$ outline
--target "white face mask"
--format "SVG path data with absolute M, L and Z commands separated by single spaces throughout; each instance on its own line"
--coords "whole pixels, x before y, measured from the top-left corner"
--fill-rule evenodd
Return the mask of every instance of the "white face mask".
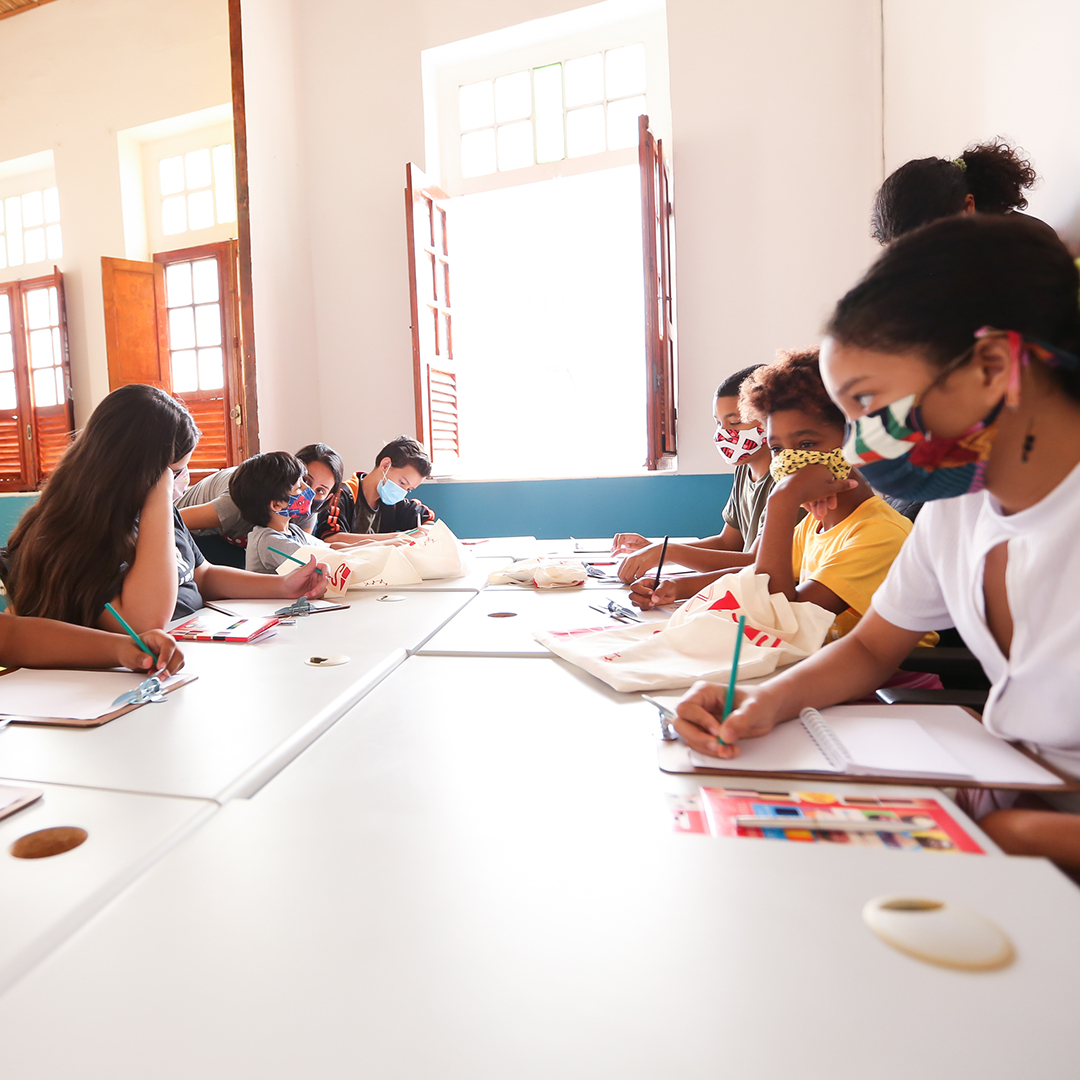
M 765 431 L 761 426 L 741 430 L 718 426 L 714 438 L 717 451 L 729 464 L 736 465 L 744 462 L 759 450 L 764 445 Z
M 186 466 L 173 474 L 173 501 L 178 500 L 186 491 L 190 483 L 190 475 L 189 468 Z

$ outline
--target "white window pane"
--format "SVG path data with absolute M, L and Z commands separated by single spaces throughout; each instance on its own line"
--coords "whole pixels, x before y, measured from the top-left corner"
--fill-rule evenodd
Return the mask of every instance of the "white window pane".
M 221 389 L 224 385 L 222 349 L 218 348 L 200 349 L 198 353 L 198 369 L 199 387 L 204 390 Z
M 51 329 L 52 339 L 52 348 L 55 364 L 60 364 L 63 358 L 61 350 L 60 333 L 59 328 L 55 326 Z
M 496 171 L 495 129 L 487 129 L 466 134 L 461 136 L 461 169 L 463 177 L 473 177 L 491 174 Z
M 189 305 L 193 302 L 192 289 L 192 264 L 188 262 L 180 262 L 168 265 L 165 270 L 166 288 L 166 301 L 168 307 L 177 307 Z
M 565 156 L 562 87 L 562 64 L 553 64 L 533 70 L 536 132 L 536 162 L 550 162 L 560 160 Z
M 195 344 L 195 331 L 193 309 L 189 307 L 169 309 L 169 334 L 170 348 L 183 350 L 193 348 Z
M 570 111 L 566 115 L 567 151 L 569 158 L 578 157 L 605 151 L 606 141 L 604 105 L 599 105 Z
M 493 83 L 489 80 L 459 87 L 459 120 L 460 130 L 465 131 L 492 125 L 494 121 L 494 102 Z
M 607 108 L 607 144 L 609 150 L 638 146 L 638 117 L 646 113 L 647 109 L 645 96 L 641 96 L 608 103 Z
M 177 194 L 184 191 L 184 164 L 182 155 L 164 159 L 159 162 L 159 174 L 161 194 L 165 196 Z
M 10 333 L 0 333 L 0 371 L 13 371 L 14 366 L 13 337 Z
M 523 71 L 494 79 L 495 119 L 499 123 L 529 118 L 532 112 L 531 80 L 529 71 Z
M 66 389 L 64 385 L 63 369 L 59 366 L 54 368 L 56 384 L 56 395 L 58 404 L 63 404 L 67 401 Z
M 46 236 L 47 252 L 49 260 L 60 260 L 63 256 L 63 248 L 61 226 L 58 224 L 51 224 L 45 227 Z
M 174 392 L 181 393 L 199 390 L 195 350 L 171 352 L 172 378 Z
M 15 381 L 13 372 L 0 374 L 0 409 L 5 410 L 13 410 L 17 408 L 17 399 Z
M 497 129 L 498 163 L 501 172 L 525 167 L 534 163 L 534 156 L 532 122 L 527 120 L 502 126 Z
M 175 235 L 187 231 L 186 199 L 182 194 L 164 199 L 162 203 L 162 230 L 165 235 Z
M 11 328 L 10 313 L 10 302 L 8 294 L 0 294 L 0 333 L 5 333 L 10 332 Z
M 214 181 L 218 223 L 236 222 L 237 216 L 235 177 L 234 172 L 233 149 L 230 144 L 223 144 L 213 148 L 212 152 L 215 182 Z
M 59 326 L 58 293 L 56 286 L 53 286 L 48 288 L 49 297 L 50 325 Z
M 0 232 L 0 270 L 7 268 L 7 246 L 3 234 Z
M 600 53 L 568 61 L 565 65 L 565 92 L 566 104 L 568 108 L 602 100 L 604 95 L 604 76 L 603 57 Z
M 211 190 L 205 190 L 188 195 L 188 225 L 190 230 L 197 230 L 212 227 L 214 223 L 214 207 L 213 194 Z
M 220 345 L 222 338 L 220 305 L 216 303 L 195 306 L 196 343 L 199 347 Z
M 22 195 L 22 214 L 24 229 L 44 225 L 44 210 L 41 190 Z
M 219 299 L 218 284 L 218 266 L 216 258 L 198 260 L 191 265 L 191 269 L 193 285 L 193 298 L 195 303 L 204 303 L 213 302 Z
M 617 49 L 609 50 L 606 54 L 606 97 L 610 99 L 643 94 L 646 90 L 646 67 L 644 44 L 636 44 Z
M 212 172 L 211 157 L 209 147 L 186 153 L 185 158 L 186 185 L 188 190 L 193 190 L 210 186 L 212 182 Z
M 50 317 L 49 288 L 39 288 L 29 291 L 26 295 L 26 308 L 28 329 L 33 330 L 50 327 L 51 323 Z
M 34 228 L 26 231 L 23 236 L 24 244 L 24 255 L 26 263 L 34 263 L 44 261 L 46 257 L 45 233 L 43 228 Z
M 29 335 L 30 347 L 30 363 L 32 368 L 38 368 L 51 367 L 59 358 L 54 359 L 53 352 L 53 342 L 51 330 L 47 328 L 45 329 L 31 331 Z
M 44 220 L 49 223 L 55 223 L 60 221 L 60 211 L 58 193 L 58 188 L 52 187 L 44 190 L 43 195 Z
M 57 404 L 55 376 L 52 367 L 33 371 L 33 386 L 34 406 L 39 407 L 47 407 Z
M 21 230 L 17 233 L 13 233 L 7 237 L 7 262 L 10 267 L 15 267 L 23 265 L 23 260 L 22 236 Z
M 23 262 L 21 198 L 17 196 L 5 199 L 5 215 L 7 235 L 7 261 L 10 266 L 20 266 Z

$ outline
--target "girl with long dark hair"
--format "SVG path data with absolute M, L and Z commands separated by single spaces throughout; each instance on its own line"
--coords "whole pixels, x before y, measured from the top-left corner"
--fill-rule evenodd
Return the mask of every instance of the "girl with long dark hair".
M 677 728 L 694 750 L 727 758 L 739 751 L 717 744 L 766 733 L 807 706 L 823 707 L 860 698 L 881 684 L 927 630 L 955 625 L 993 683 L 983 718 L 989 732 L 1029 743 L 1060 768 L 1080 777 L 1080 379 L 1080 277 L 1071 256 L 1057 238 L 1016 218 L 975 215 L 942 220 L 898 239 L 840 302 L 831 317 L 821 352 L 825 385 L 852 425 L 844 451 L 868 482 L 883 493 L 927 503 L 870 609 L 853 632 L 773 681 L 737 693 L 734 711 L 721 723 L 724 689 L 699 685 L 679 704 Z M 1080 870 L 1080 799 L 1069 795 L 1046 795 L 1047 803 L 1024 806 L 1004 792 L 971 808 L 987 833 L 1008 852 L 1044 855 L 1075 872 Z
M 279 579 L 206 563 L 173 506 L 173 498 L 186 482 L 187 466 L 200 434 L 185 406 L 158 388 L 135 383 L 115 390 L 99 404 L 83 429 L 61 459 L 37 502 L 27 510 L 10 538 L 5 582 L 15 613 L 113 630 L 121 629 L 103 608 L 109 600 L 138 632 L 165 626 L 169 621 L 198 609 L 204 598 L 317 596 L 325 590 L 325 575 L 317 574 L 315 562 Z

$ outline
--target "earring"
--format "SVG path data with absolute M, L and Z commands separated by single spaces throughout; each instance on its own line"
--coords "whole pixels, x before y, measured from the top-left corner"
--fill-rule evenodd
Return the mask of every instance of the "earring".
M 1021 459 L 1024 464 L 1028 463 L 1030 454 L 1035 444 L 1036 438 L 1032 430 L 1034 424 L 1033 420 L 1030 425 L 1027 433 L 1023 442 Z

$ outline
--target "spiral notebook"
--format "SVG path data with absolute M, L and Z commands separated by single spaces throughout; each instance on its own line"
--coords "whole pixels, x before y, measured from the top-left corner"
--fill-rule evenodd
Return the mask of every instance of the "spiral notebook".
M 973 715 L 956 706 L 877 706 L 847 705 L 822 710 L 804 709 L 797 720 L 781 723 L 766 736 L 741 740 L 738 758 L 719 759 L 692 752 L 682 742 L 664 745 L 660 767 L 670 772 L 695 772 L 701 770 L 755 775 L 829 775 L 854 779 L 886 778 L 896 782 L 915 780 L 962 785 L 1072 789 L 1076 787 L 1042 762 L 987 731 Z

